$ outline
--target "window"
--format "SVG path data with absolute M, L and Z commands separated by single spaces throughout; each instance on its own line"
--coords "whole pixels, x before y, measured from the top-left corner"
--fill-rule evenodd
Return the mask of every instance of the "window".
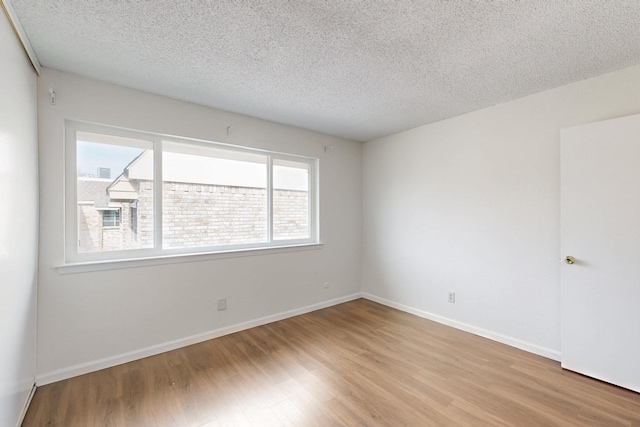
M 273 233 L 274 239 L 279 240 L 306 238 L 310 237 L 309 219 L 309 211 L 305 209 L 309 202 L 309 181 L 310 167 L 309 163 L 276 159 L 273 163 Z
M 120 210 L 102 210 L 102 227 L 120 227 Z
M 318 242 L 317 219 L 317 159 L 252 149 L 205 141 L 165 136 L 74 122 L 67 122 L 66 160 L 67 164 L 66 197 L 67 212 L 76 213 L 66 217 L 66 262 L 153 257 L 168 255 L 287 246 Z
M 263 153 L 241 152 L 207 146 L 197 146 L 189 143 L 177 142 L 164 142 L 162 164 L 163 177 L 162 188 L 162 227 L 163 243 L 165 248 L 181 248 L 251 243 L 268 243 L 267 200 L 267 176 L 269 156 Z M 307 212 L 309 207 L 302 208 Z

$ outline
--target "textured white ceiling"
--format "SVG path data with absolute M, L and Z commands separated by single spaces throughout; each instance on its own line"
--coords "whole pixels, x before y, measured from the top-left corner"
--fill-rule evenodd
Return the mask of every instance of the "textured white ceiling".
M 572 82 L 640 63 L 640 0 L 451 0 L 447 1 L 359 0 L 199 0 L 10 0 L 42 65 L 213 107 L 363 141 L 369 140 Z

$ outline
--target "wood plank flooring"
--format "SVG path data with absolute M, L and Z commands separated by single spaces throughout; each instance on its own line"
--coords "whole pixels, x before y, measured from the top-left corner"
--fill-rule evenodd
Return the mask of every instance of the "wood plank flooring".
M 559 363 L 368 301 L 361 299 L 137 361 L 38 388 L 22 426 L 145 426 L 459 426 L 640 426 L 640 394 L 562 370 Z

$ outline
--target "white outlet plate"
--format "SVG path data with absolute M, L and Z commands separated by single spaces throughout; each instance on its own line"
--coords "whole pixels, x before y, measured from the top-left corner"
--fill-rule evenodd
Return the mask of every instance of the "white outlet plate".
M 222 311 L 227 309 L 227 300 L 226 298 L 222 298 L 217 301 L 217 309 L 218 311 Z
M 455 292 L 449 292 L 448 295 L 448 302 L 451 303 L 455 303 Z

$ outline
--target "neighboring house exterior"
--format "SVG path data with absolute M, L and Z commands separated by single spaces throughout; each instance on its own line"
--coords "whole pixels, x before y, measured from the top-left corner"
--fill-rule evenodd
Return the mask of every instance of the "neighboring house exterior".
M 101 178 L 79 177 L 77 187 L 78 209 L 78 246 L 79 252 L 89 252 L 124 249 L 134 247 L 131 243 L 125 243 L 126 240 L 131 241 L 131 237 L 125 240 L 123 236 L 131 234 L 132 225 L 122 220 L 128 217 L 129 207 L 124 205 L 119 201 L 111 200 L 107 189 L 114 180 Z
M 259 163 L 241 162 L 232 159 L 202 158 L 176 153 L 165 153 L 162 217 L 163 248 L 176 248 L 221 245 L 265 241 L 267 236 L 267 203 L 266 178 L 263 172 L 264 165 Z M 113 179 L 78 177 L 78 251 L 83 252 L 110 251 L 153 247 L 154 231 L 153 196 L 153 152 L 145 151 L 128 164 L 121 175 Z M 305 177 L 295 170 L 275 185 L 273 197 L 274 237 L 282 240 L 307 237 L 309 232 L 309 208 L 308 191 Z

